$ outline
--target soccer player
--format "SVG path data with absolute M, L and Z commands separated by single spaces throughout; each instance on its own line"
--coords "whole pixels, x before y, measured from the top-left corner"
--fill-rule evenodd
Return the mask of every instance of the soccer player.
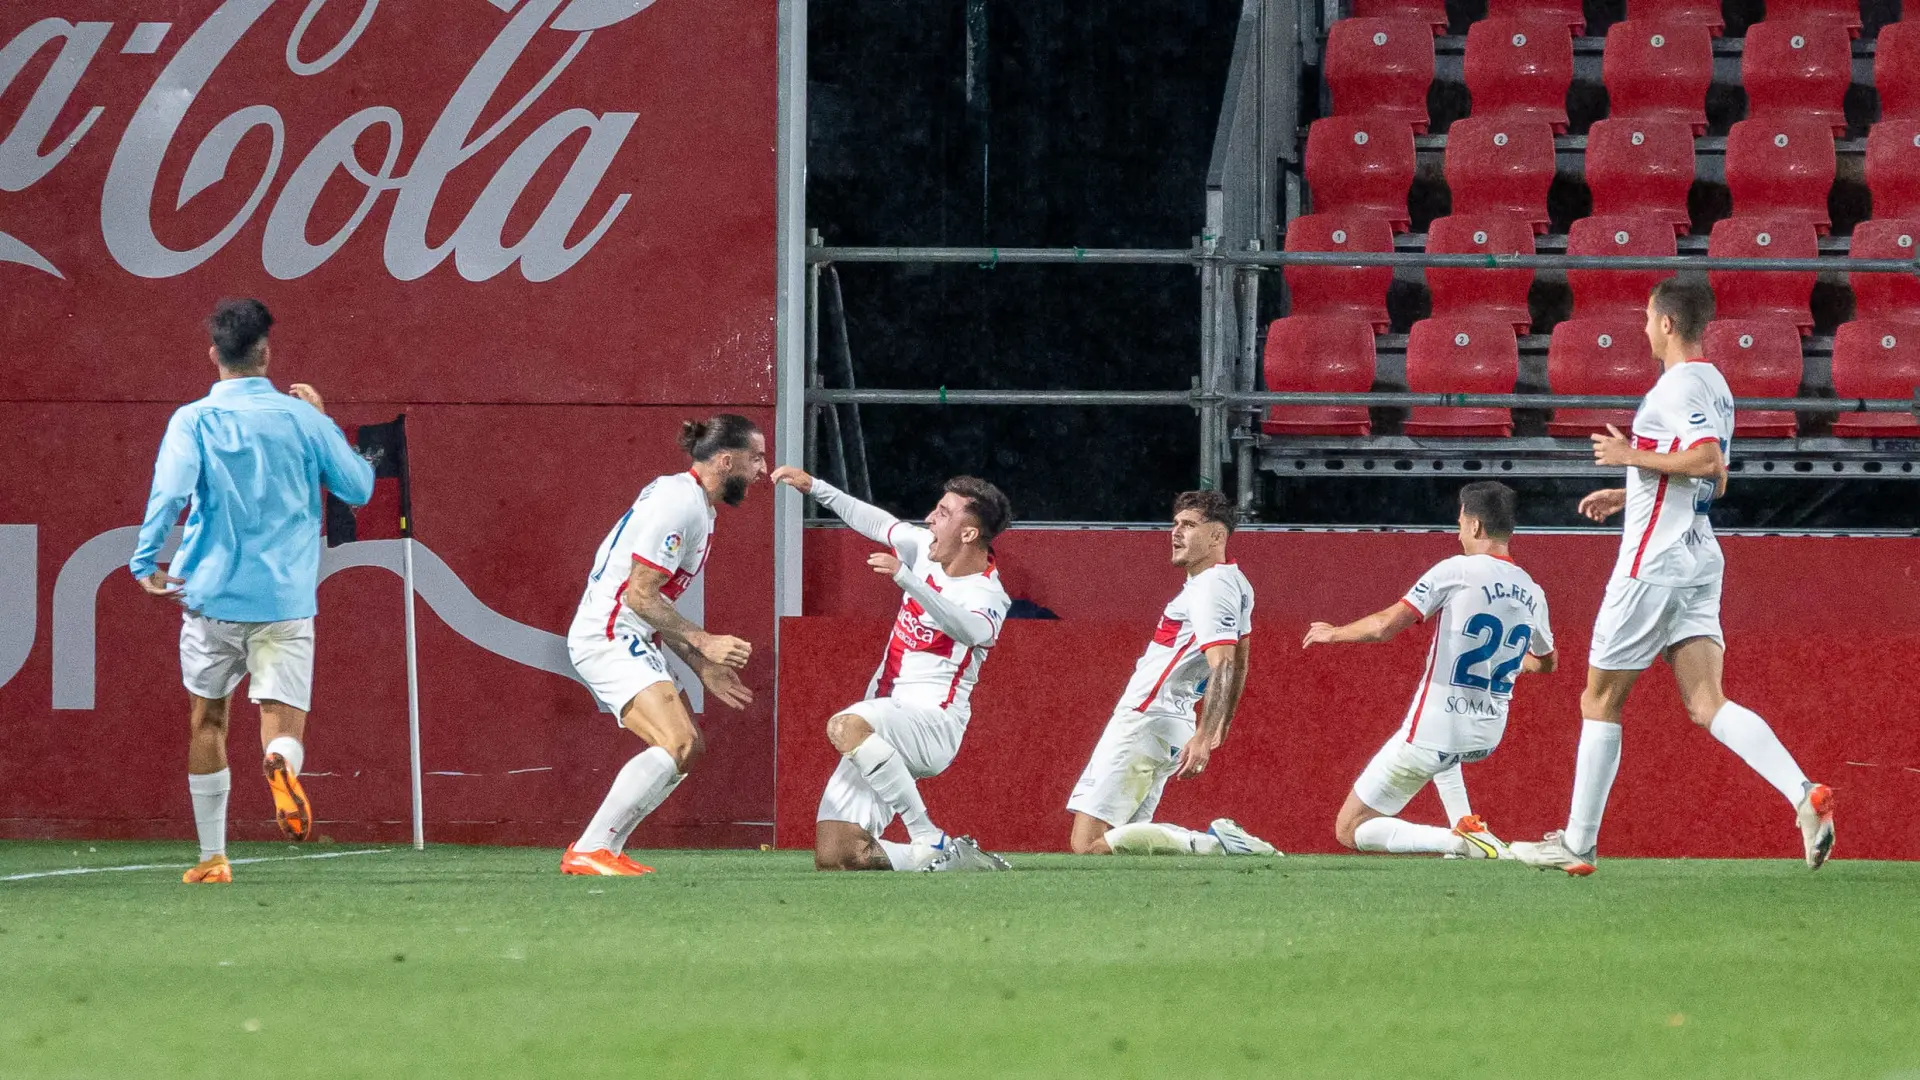
M 1451 829 L 1407 822 L 1395 816 L 1432 779 L 1463 764 L 1486 759 L 1502 738 L 1517 674 L 1551 672 L 1557 667 L 1545 593 L 1508 553 L 1516 518 L 1516 493 L 1500 482 L 1480 481 L 1461 488 L 1457 534 L 1464 553 L 1434 565 L 1396 604 L 1343 627 L 1313 622 L 1302 644 L 1387 642 L 1418 621 L 1436 620 L 1427 662 L 1404 722 L 1362 771 L 1335 822 L 1336 839 L 1346 847 L 1362 851 L 1452 855 L 1469 858 L 1512 857 L 1477 816 L 1462 816 Z
M 1734 416 L 1732 395 L 1722 374 L 1703 358 L 1702 337 L 1714 313 L 1714 298 L 1707 285 L 1673 278 L 1656 285 L 1648 302 L 1646 332 L 1653 355 L 1665 369 L 1634 415 L 1631 440 L 1609 426 L 1609 434 L 1592 436 L 1596 463 L 1626 469 L 1626 487 L 1593 492 L 1580 502 L 1580 513 L 1599 522 L 1625 510 L 1622 546 L 1593 631 L 1572 802 L 1566 826 L 1537 843 L 1516 842 L 1512 852 L 1525 863 L 1581 876 L 1591 873 L 1603 810 L 1619 765 L 1623 705 L 1641 672 L 1663 656 L 1674 673 L 1688 716 L 1758 772 L 1796 811 L 1808 868 L 1819 869 L 1831 852 L 1834 836 L 1832 791 L 1809 781 L 1762 717 L 1727 699 L 1721 687 L 1724 641 L 1719 618 L 1724 561 L 1708 518 L 1712 500 L 1724 491 Z
M 322 398 L 310 385 L 294 384 L 282 395 L 269 380 L 271 314 L 259 300 L 222 300 L 207 322 L 218 379 L 206 397 L 181 407 L 172 416 L 159 449 L 148 505 L 129 568 L 146 593 L 173 600 L 185 608 L 180 639 L 182 681 L 191 698 L 188 783 L 200 847 L 200 862 L 182 876 L 186 883 L 226 883 L 233 879 L 224 844 L 231 777 L 225 750 L 232 693 L 242 678 L 250 676 L 249 696 L 260 708 L 263 765 L 282 832 L 292 840 L 305 840 L 313 833 L 313 809 L 298 779 L 304 760 L 303 740 L 310 706 L 320 551 L 321 486 L 352 505 L 364 505 L 372 496 L 374 473 L 325 414 Z M 157 566 L 159 554 L 183 507 L 189 510 L 179 547 L 168 569 Z
M 1226 545 L 1238 520 L 1232 501 L 1217 491 L 1189 491 L 1175 497 L 1170 560 L 1187 575 L 1180 592 L 1168 605 L 1066 805 L 1074 817 L 1069 845 L 1075 854 L 1277 854 L 1276 849 L 1225 818 L 1216 819 L 1205 833 L 1151 820 L 1168 779 L 1199 776 L 1224 740 L 1245 686 L 1254 595 L 1246 576 L 1226 556 Z
M 932 821 L 915 779 L 940 775 L 956 757 L 970 716 L 970 695 L 1011 606 L 992 558 L 991 542 L 1012 521 L 1009 500 L 992 484 L 970 476 L 952 478 L 922 527 L 904 522 L 796 468 L 783 466 L 772 473 L 773 480 L 810 494 L 859 533 L 893 550 L 869 556 L 869 566 L 903 590 L 902 602 L 884 656 L 864 699 L 828 719 L 827 736 L 842 758 L 825 789 L 817 812 L 816 867 L 822 870 L 1005 870 L 1008 865 L 964 837 L 950 837 Z M 880 837 L 896 815 L 904 821 L 911 842 L 903 845 Z
M 620 769 L 603 803 L 560 860 L 562 874 L 594 876 L 640 876 L 653 870 L 623 855 L 625 845 L 639 823 L 661 805 L 703 755 L 703 739 L 665 661 L 667 650 L 682 659 L 714 696 L 732 708 L 743 709 L 753 698 L 736 673 L 751 659 L 751 644 L 740 638 L 710 633 L 678 612 L 673 605 L 706 566 L 718 502 L 739 507 L 752 484 L 766 474 L 765 437 L 749 419 L 732 413 L 684 423 L 678 444 L 693 460 L 688 470 L 656 478 L 646 486 L 600 544 L 567 639 L 573 667 L 601 707 L 647 745 Z

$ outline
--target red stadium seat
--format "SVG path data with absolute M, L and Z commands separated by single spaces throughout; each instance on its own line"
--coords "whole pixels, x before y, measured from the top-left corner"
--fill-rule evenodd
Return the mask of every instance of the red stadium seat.
M 1350 13 L 1353 17 L 1409 19 L 1429 26 L 1433 34 L 1444 34 L 1449 26 L 1444 0 L 1353 0 Z
M 1375 371 L 1374 331 L 1364 323 L 1311 316 L 1293 316 L 1274 322 L 1269 328 L 1264 355 L 1265 380 L 1268 391 L 1366 392 L 1372 389 Z M 1369 411 L 1365 406 L 1273 407 L 1261 427 L 1269 435 L 1365 435 L 1370 433 Z
M 1912 273 L 1852 273 L 1849 277 L 1855 303 L 1854 318 L 1859 319 L 1884 319 L 1920 323 L 1920 282 Z M 1920 256 L 1920 219 L 1878 219 L 1857 225 L 1852 234 L 1850 254 L 1853 258 L 1874 259 L 1900 259 L 1910 263 Z
M 1715 37 L 1720 36 L 1725 28 L 1721 5 L 1717 0 L 1626 0 L 1626 20 L 1637 22 L 1663 22 L 1703 26 Z
M 1315 213 L 1358 210 L 1387 220 L 1395 232 L 1404 232 L 1410 227 L 1407 199 L 1416 168 L 1412 129 L 1403 123 L 1377 117 L 1338 116 L 1316 120 L 1310 125 L 1306 153 L 1305 170 Z
M 1508 320 L 1519 334 L 1528 333 L 1532 322 L 1528 306 L 1528 293 L 1534 277 L 1532 269 L 1483 269 L 1428 267 L 1425 272 L 1432 299 L 1432 314 Z M 1433 221 L 1428 231 L 1426 250 L 1430 253 L 1534 254 L 1534 231 L 1528 223 L 1516 217 L 1497 214 L 1452 215 Z
M 1832 380 L 1836 396 L 1843 398 L 1911 398 L 1920 383 L 1920 328 L 1912 324 L 1880 320 L 1860 320 L 1841 325 L 1833 341 Z M 1848 437 L 1920 438 L 1920 427 L 1912 413 L 1878 413 L 1856 412 L 1840 414 L 1835 421 L 1833 434 Z
M 1474 393 L 1512 393 L 1518 376 L 1518 342 L 1511 325 L 1504 321 L 1467 318 L 1431 318 L 1415 323 L 1408 340 L 1406 364 L 1408 387 L 1415 392 Z M 1410 436 L 1468 437 L 1507 436 L 1513 431 L 1510 410 L 1496 408 L 1414 407 L 1403 431 Z
M 1807 222 L 1822 236 L 1831 228 L 1827 200 L 1836 176 L 1836 155 L 1830 127 L 1822 121 L 1779 118 L 1742 121 L 1733 125 L 1726 143 L 1725 170 L 1735 215 L 1746 217 L 1775 217 Z
M 1551 18 L 1564 22 L 1568 27 L 1571 36 L 1584 34 L 1586 26 L 1583 0 L 1488 0 L 1486 13 L 1488 18 L 1518 16 Z
M 1687 198 L 1694 179 L 1695 160 L 1692 127 L 1679 121 L 1609 120 L 1594 122 L 1589 132 L 1586 157 L 1586 172 L 1594 214 L 1649 213 L 1667 220 L 1678 236 L 1689 234 L 1691 225 Z
M 1767 397 L 1793 398 L 1799 394 L 1803 371 L 1800 333 L 1792 323 L 1772 320 L 1717 320 L 1709 325 L 1704 340 L 1704 357 L 1719 369 L 1736 398 Z M 1788 438 L 1796 435 L 1797 423 L 1794 412 L 1771 410 L 1736 410 L 1734 436 L 1741 438 Z
M 1781 19 L 1821 21 L 1838 27 L 1853 37 L 1859 37 L 1863 25 L 1858 0 L 1766 0 L 1765 17 L 1770 21 Z
M 1429 122 L 1427 95 L 1434 76 L 1434 38 L 1428 25 L 1407 19 L 1351 18 L 1334 23 L 1328 34 L 1324 69 L 1333 104 L 1332 114 L 1344 116 L 1376 116 L 1406 122 L 1414 133 L 1427 133 Z
M 1875 45 L 1874 80 L 1880 103 L 1880 118 L 1882 122 L 1894 119 L 1920 120 L 1920 20 L 1891 23 L 1880 30 Z
M 1490 17 L 1473 23 L 1467 36 L 1464 64 L 1465 81 L 1472 98 L 1472 116 L 1538 120 L 1550 124 L 1555 133 L 1565 133 L 1568 123 L 1566 100 L 1573 73 L 1572 38 L 1563 21 L 1551 17 L 1531 16 L 1523 17 Z
M 1747 120 L 1793 119 L 1817 120 L 1828 125 L 1833 136 L 1844 136 L 1848 128 L 1842 103 L 1851 80 L 1851 47 L 1846 30 L 1835 22 L 1787 20 L 1772 18 L 1750 27 L 1746 35 L 1741 64 L 1743 84 L 1748 96 Z
M 1814 272 L 1714 271 L 1709 274 L 1710 286 L 1715 294 L 1717 314 L 1724 319 L 1772 319 L 1797 325 L 1803 335 L 1810 334 L 1813 326 L 1810 304 L 1816 276 Z M 1815 258 L 1819 244 L 1812 228 L 1802 223 L 1737 216 L 1716 222 L 1709 240 L 1709 257 L 1762 258 Z
M 1895 119 L 1881 121 L 1870 128 L 1865 157 L 1865 177 L 1871 196 L 1873 216 L 1877 218 L 1920 217 L 1920 120 Z
M 1555 326 L 1549 347 L 1547 367 L 1549 385 L 1555 394 L 1639 396 L 1647 393 L 1659 376 L 1660 366 L 1651 354 L 1645 330 L 1646 317 L 1622 315 L 1566 320 Z M 1547 426 L 1548 434 L 1559 437 L 1580 437 L 1604 432 L 1609 423 L 1623 431 L 1630 429 L 1635 411 L 1631 409 L 1558 408 Z
M 1568 255 L 1672 256 L 1678 254 L 1674 231 L 1664 219 L 1645 214 L 1593 216 L 1575 221 L 1570 228 L 1567 249 Z M 1566 275 L 1573 295 L 1573 318 L 1583 320 L 1609 317 L 1644 320 L 1650 291 L 1657 282 L 1673 275 L 1672 271 L 1569 270 Z
M 1529 222 L 1536 235 L 1545 235 L 1550 228 L 1546 198 L 1555 172 L 1556 160 L 1551 128 L 1543 122 L 1472 117 L 1453 122 L 1447 135 L 1444 168 L 1453 213 L 1502 213 L 1517 216 Z
M 1603 80 L 1609 96 L 1609 119 L 1665 120 L 1685 122 L 1697 137 L 1706 133 L 1705 99 L 1712 80 L 1713 59 L 1711 37 L 1706 26 L 1680 23 L 1622 21 L 1611 26 L 1606 37 L 1603 59 Z
M 1383 333 L 1390 327 L 1385 298 L 1393 277 L 1391 267 L 1286 266 L 1283 273 L 1290 295 L 1289 314 L 1329 317 L 1357 323 Z M 1394 236 L 1385 220 L 1356 213 L 1334 213 L 1303 216 L 1288 223 L 1284 249 L 1289 252 L 1392 252 Z

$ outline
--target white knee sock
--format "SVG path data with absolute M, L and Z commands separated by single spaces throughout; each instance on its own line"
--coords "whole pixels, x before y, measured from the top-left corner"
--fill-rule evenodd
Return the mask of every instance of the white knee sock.
M 846 755 L 866 781 L 901 818 L 914 843 L 926 845 L 937 844 L 943 832 L 932 823 L 914 780 L 904 759 L 897 750 L 876 732 L 870 735 Z
M 1467 854 L 1465 841 L 1450 830 L 1436 826 L 1413 824 L 1393 817 L 1372 818 L 1360 824 L 1353 834 L 1358 850 L 1395 853 Z
M 189 774 L 189 788 L 192 800 L 201 862 L 225 852 L 227 813 L 231 780 L 230 770 L 224 768 L 213 774 Z
M 877 839 L 876 841 L 886 854 L 892 870 L 899 871 L 917 871 L 932 863 L 936 853 L 934 849 L 925 845 L 906 843 Z
M 1432 782 L 1443 804 L 1449 828 L 1457 824 L 1460 820 L 1472 814 L 1461 766 L 1457 764 L 1433 776 Z
M 1594 849 L 1608 795 L 1618 769 L 1621 747 L 1621 726 L 1617 723 L 1585 718 L 1578 752 L 1572 802 L 1565 831 L 1566 842 L 1573 851 L 1583 854 Z
M 675 760 L 669 752 L 659 747 L 651 747 L 633 758 L 620 770 L 605 800 L 573 847 L 577 851 L 603 850 L 619 854 L 639 822 L 660 805 L 681 779 Z
M 1755 713 L 1729 700 L 1714 716 L 1709 729 L 1715 738 L 1737 754 L 1796 807 L 1804 797 L 1807 777 L 1764 720 Z
M 264 752 L 269 755 L 277 753 L 283 757 L 290 772 L 297 777 L 302 770 L 304 759 L 304 749 L 301 741 L 290 736 L 282 735 L 269 741 Z
M 1175 825 L 1151 822 L 1138 822 L 1116 827 L 1108 831 L 1104 838 L 1110 850 L 1116 854 L 1222 854 L 1222 846 L 1216 837 Z

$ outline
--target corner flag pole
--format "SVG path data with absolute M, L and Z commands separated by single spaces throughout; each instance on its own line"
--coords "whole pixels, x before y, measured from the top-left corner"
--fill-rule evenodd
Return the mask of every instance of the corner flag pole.
M 417 666 L 417 646 L 415 612 L 414 541 L 410 534 L 403 538 L 405 604 L 405 636 L 408 702 L 413 845 L 416 850 L 423 850 L 425 845 L 422 788 L 422 756 Z

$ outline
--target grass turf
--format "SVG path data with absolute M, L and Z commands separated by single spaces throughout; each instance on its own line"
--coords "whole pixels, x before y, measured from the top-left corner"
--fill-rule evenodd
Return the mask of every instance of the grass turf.
M 1016 855 L 1017 873 L 994 875 L 818 874 L 796 853 L 656 852 L 645 856 L 661 873 L 640 880 L 561 878 L 554 850 L 450 848 L 240 865 L 234 886 L 185 887 L 171 868 L 0 881 L 0 1075 L 11 1077 L 772 1076 L 1287 1076 L 1394 1077 L 1581 1076 L 1873 1077 L 1920 1080 L 1920 865 L 1837 861 L 1816 875 L 1791 862 L 1611 861 L 1585 881 L 1505 866 L 1380 857 L 1085 859 Z M 188 862 L 189 845 L 0 843 L 0 878 L 65 867 Z M 235 845 L 234 857 L 313 854 L 279 845 Z

